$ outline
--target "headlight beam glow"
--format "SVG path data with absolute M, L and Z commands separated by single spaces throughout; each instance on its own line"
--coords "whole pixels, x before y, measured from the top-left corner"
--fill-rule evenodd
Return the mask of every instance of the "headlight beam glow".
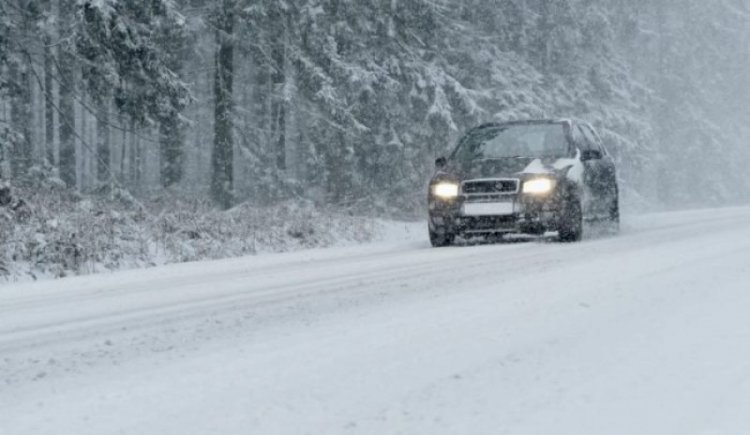
M 524 182 L 523 187 L 523 193 L 532 194 L 544 194 L 548 193 L 552 191 L 554 187 L 554 181 L 548 178 L 537 178 Z
M 441 182 L 432 186 L 432 191 L 435 196 L 446 199 L 453 198 L 457 197 L 459 192 L 459 185 L 455 183 L 449 182 Z

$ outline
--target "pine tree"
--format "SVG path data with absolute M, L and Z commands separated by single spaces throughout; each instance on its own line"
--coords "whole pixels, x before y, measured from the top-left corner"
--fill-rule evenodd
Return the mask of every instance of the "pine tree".
M 47 0 L 45 3 L 46 10 L 43 16 L 43 43 L 44 47 L 43 52 L 43 72 L 44 82 L 43 86 L 44 100 L 44 120 L 45 132 L 44 153 L 47 165 L 55 167 L 57 160 L 55 141 L 55 107 L 53 90 L 55 86 L 55 50 L 54 43 L 57 39 L 53 24 L 56 17 L 55 4 L 56 0 Z
M 745 80 L 750 69 L 750 50 L 746 47 L 748 6 L 741 0 L 725 0 L 717 4 L 695 0 L 639 2 L 619 0 L 464 0 L 460 2 L 387 0 L 293 0 L 289 1 L 127 0 L 13 0 L 0 3 L 0 101 L 13 109 L 0 123 L 1 167 L 23 173 L 37 155 L 59 164 L 60 177 L 71 187 L 88 187 L 94 172 L 102 183 L 113 179 L 110 163 L 146 189 L 176 185 L 197 192 L 208 190 L 222 208 L 246 199 L 261 204 L 300 197 L 347 207 L 418 211 L 423 205 L 423 187 L 435 157 L 447 153 L 463 130 L 485 121 L 551 116 L 574 116 L 594 122 L 618 160 L 625 196 L 640 198 L 659 188 L 661 201 L 678 204 L 701 199 L 729 202 L 750 186 L 743 172 L 750 159 L 744 145 L 750 138 Z M 28 27 L 17 8 L 31 4 L 42 5 Z M 31 106 L 23 105 L 42 89 L 46 93 Z M 686 170 L 667 173 L 675 162 Z M 43 139 L 39 144 L 26 141 L 31 135 Z M 692 188 L 695 177 L 708 181 Z M 185 110 L 193 95 L 198 102 Z M 42 30 L 19 35 L 26 28 Z
M 97 150 L 98 176 L 100 182 L 111 179 L 109 167 L 111 163 L 110 138 L 111 119 L 109 115 L 112 99 L 119 111 L 140 126 L 158 124 L 160 152 L 162 159 L 160 170 L 162 186 L 167 187 L 179 181 L 182 175 L 182 134 L 181 113 L 189 99 L 188 89 L 175 70 L 180 68 L 181 64 L 178 59 L 182 41 L 182 17 L 172 9 L 171 3 L 161 0 L 146 3 L 135 0 L 128 0 L 109 5 L 90 2 L 82 3 L 82 24 L 76 36 L 77 53 L 83 61 L 83 78 L 88 92 L 96 103 L 97 109 L 98 143 Z
M 77 68 L 78 64 L 75 55 L 75 45 L 72 33 L 75 28 L 75 0 L 58 0 L 59 17 L 58 22 L 58 33 L 60 37 L 60 43 L 58 47 L 58 62 L 57 75 L 58 79 L 59 155 L 59 169 L 60 177 L 67 186 L 73 188 L 77 187 L 76 149 L 75 138 L 74 100 L 76 92 L 76 84 L 78 79 Z
M 236 4 L 234 0 L 221 0 L 220 6 L 217 10 L 215 18 L 217 46 L 215 62 L 214 85 L 214 139 L 212 161 L 211 193 L 214 200 L 220 207 L 227 209 L 231 207 L 233 203 L 234 160 L 233 115 L 234 47 L 234 38 L 235 12 Z
M 159 123 L 159 140 L 161 161 L 160 172 L 160 179 L 162 187 L 169 187 L 178 183 L 183 179 L 184 171 L 184 148 L 186 123 L 182 120 L 182 112 L 186 105 L 184 101 L 173 100 L 170 104 L 164 106 L 158 117 Z M 188 55 L 186 30 L 183 17 L 176 11 L 170 12 L 164 11 L 164 18 L 160 21 L 160 25 L 157 29 L 156 43 L 165 66 L 177 77 L 182 79 L 183 65 L 184 60 Z
M 22 178 L 26 176 L 32 164 L 33 145 L 32 138 L 32 51 L 33 40 L 30 31 L 40 16 L 40 6 L 37 1 L 14 1 L 10 3 L 17 21 L 11 28 L 9 35 L 13 45 L 10 49 L 10 55 L 8 59 L 8 80 L 7 87 L 10 106 L 10 126 L 14 134 L 11 149 L 11 159 L 12 177 L 17 178 Z

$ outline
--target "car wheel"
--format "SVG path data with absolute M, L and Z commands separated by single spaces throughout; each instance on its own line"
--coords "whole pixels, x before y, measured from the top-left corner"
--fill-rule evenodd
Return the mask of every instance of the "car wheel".
M 455 240 L 455 235 L 451 233 L 446 232 L 441 234 L 431 230 L 430 229 L 429 234 L 431 245 L 434 247 L 444 247 L 449 246 L 453 244 Z
M 609 216 L 609 226 L 610 232 L 615 233 L 619 232 L 620 224 L 619 197 L 615 197 L 613 203 L 610 207 Z
M 568 200 L 565 205 L 565 209 L 561 217 L 558 229 L 558 241 L 567 243 L 581 241 L 583 234 L 583 216 L 581 203 L 579 199 L 574 197 Z

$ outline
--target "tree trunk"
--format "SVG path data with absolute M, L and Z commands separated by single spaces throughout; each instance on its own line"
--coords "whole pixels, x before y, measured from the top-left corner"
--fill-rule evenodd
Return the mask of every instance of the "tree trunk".
M 232 117 L 233 107 L 233 64 L 234 44 L 233 37 L 234 15 L 234 0 L 223 0 L 220 13 L 217 22 L 217 33 L 218 51 L 216 55 L 214 85 L 215 114 L 214 118 L 214 144 L 212 158 L 212 169 L 211 192 L 213 200 L 224 209 L 231 208 L 233 201 L 233 121 Z
M 184 135 L 180 123 L 178 115 L 174 114 L 175 115 L 160 123 L 159 130 L 160 156 L 161 160 L 160 165 L 160 179 L 162 187 L 169 187 L 181 181 L 183 174 L 183 147 Z
M 119 124 L 122 128 L 120 145 L 120 149 L 119 172 L 118 179 L 121 184 L 125 184 L 127 182 L 126 171 L 126 167 L 128 159 L 128 132 L 125 127 L 126 123 L 125 124 L 124 120 L 122 113 L 119 118 Z
M 109 98 L 104 96 L 98 105 L 98 116 L 96 126 L 97 143 L 96 154 L 97 182 L 97 189 L 103 188 L 110 182 L 111 170 L 111 148 L 109 118 Z
M 86 146 L 87 143 L 95 143 L 96 137 L 92 139 L 89 130 L 88 114 L 82 106 L 78 103 L 78 112 L 79 126 L 77 131 L 79 135 L 78 140 L 78 158 L 76 164 L 79 183 L 77 184 L 82 191 L 88 191 L 90 187 L 89 181 L 91 172 L 90 168 L 91 164 L 91 156 L 92 152 L 91 148 Z
M 29 31 L 32 25 L 35 13 L 33 5 L 23 2 L 18 2 L 13 6 L 18 13 L 18 28 L 10 31 L 8 36 L 18 41 L 19 46 L 24 47 L 14 56 L 10 56 L 7 73 L 9 78 L 8 94 L 10 106 L 10 126 L 15 135 L 11 142 L 10 154 L 11 174 L 13 178 L 22 178 L 27 175 L 32 163 L 33 146 L 32 125 L 34 120 L 33 115 L 33 97 L 31 76 L 32 61 L 30 52 L 26 51 L 30 45 L 30 36 Z
M 184 144 L 186 136 L 184 132 L 185 126 L 181 120 L 180 112 L 176 108 L 172 108 L 160 118 L 159 130 L 160 162 L 160 184 L 164 187 L 169 187 L 178 183 L 182 180 L 184 171 Z M 185 44 L 185 40 L 178 34 L 174 34 L 167 32 L 162 35 L 160 39 L 165 48 L 172 52 L 167 58 L 166 63 L 176 76 L 181 77 L 184 66 L 184 60 L 189 54 Z
M 257 51 L 255 58 L 256 60 L 263 59 L 255 64 L 254 73 L 254 91 L 252 96 L 253 100 L 252 106 L 254 110 L 253 113 L 257 130 L 257 134 L 252 135 L 249 141 L 255 147 L 254 152 L 263 157 L 269 154 L 269 150 L 273 139 L 272 131 L 271 101 L 272 87 L 270 78 L 271 74 L 270 64 L 262 57 L 262 51 Z M 252 187 L 255 200 L 260 203 L 264 203 L 269 201 L 270 195 L 269 191 L 271 186 L 266 183 L 257 184 L 255 182 Z M 269 162 L 268 165 L 274 164 L 273 162 Z M 261 168 L 254 168 L 256 171 Z
M 286 56 L 285 52 L 286 46 L 286 29 L 281 23 L 284 21 L 283 14 L 274 7 L 271 14 L 270 18 L 272 22 L 277 23 L 276 28 L 278 32 L 272 45 L 272 83 L 273 87 L 272 102 L 273 128 L 274 132 L 273 137 L 277 169 L 282 171 L 286 169 L 286 120 L 287 116 L 286 97 Z
M 143 174 L 143 170 L 142 145 L 140 136 L 141 132 L 135 130 L 136 126 L 136 122 L 131 119 L 130 128 L 132 134 L 130 148 L 131 146 L 130 155 L 130 181 L 131 187 L 137 191 L 140 191 Z
M 74 110 L 75 76 L 75 58 L 72 52 L 71 42 L 62 44 L 59 48 L 59 83 L 58 87 L 59 99 L 59 167 L 60 177 L 68 187 L 75 188 L 77 180 L 76 173 L 75 119 Z M 74 0 L 59 0 L 60 17 L 59 24 L 59 34 L 66 34 L 74 19 L 73 13 L 74 5 Z
M 45 108 L 44 112 L 45 118 L 45 157 L 48 165 L 54 167 L 56 164 L 56 154 L 54 136 L 54 103 L 53 98 L 54 78 L 53 73 L 54 57 L 54 49 L 51 47 L 52 39 L 49 35 L 45 35 L 44 62 L 44 94 Z
M 11 82 L 10 91 L 10 117 L 12 127 L 17 136 L 13 142 L 11 161 L 11 171 L 14 178 L 21 178 L 27 175 L 32 162 L 32 132 L 31 128 L 32 116 L 32 94 L 29 68 L 32 67 L 24 60 L 11 62 L 9 74 Z

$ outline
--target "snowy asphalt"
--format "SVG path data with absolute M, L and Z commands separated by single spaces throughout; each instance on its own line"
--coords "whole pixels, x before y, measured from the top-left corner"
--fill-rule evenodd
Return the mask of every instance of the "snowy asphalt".
M 620 236 L 567 245 L 540 241 L 433 249 L 424 240 L 244 258 L 0 287 L 0 434 L 526 434 L 737 434 L 750 432 L 750 207 L 647 215 L 627 218 Z

